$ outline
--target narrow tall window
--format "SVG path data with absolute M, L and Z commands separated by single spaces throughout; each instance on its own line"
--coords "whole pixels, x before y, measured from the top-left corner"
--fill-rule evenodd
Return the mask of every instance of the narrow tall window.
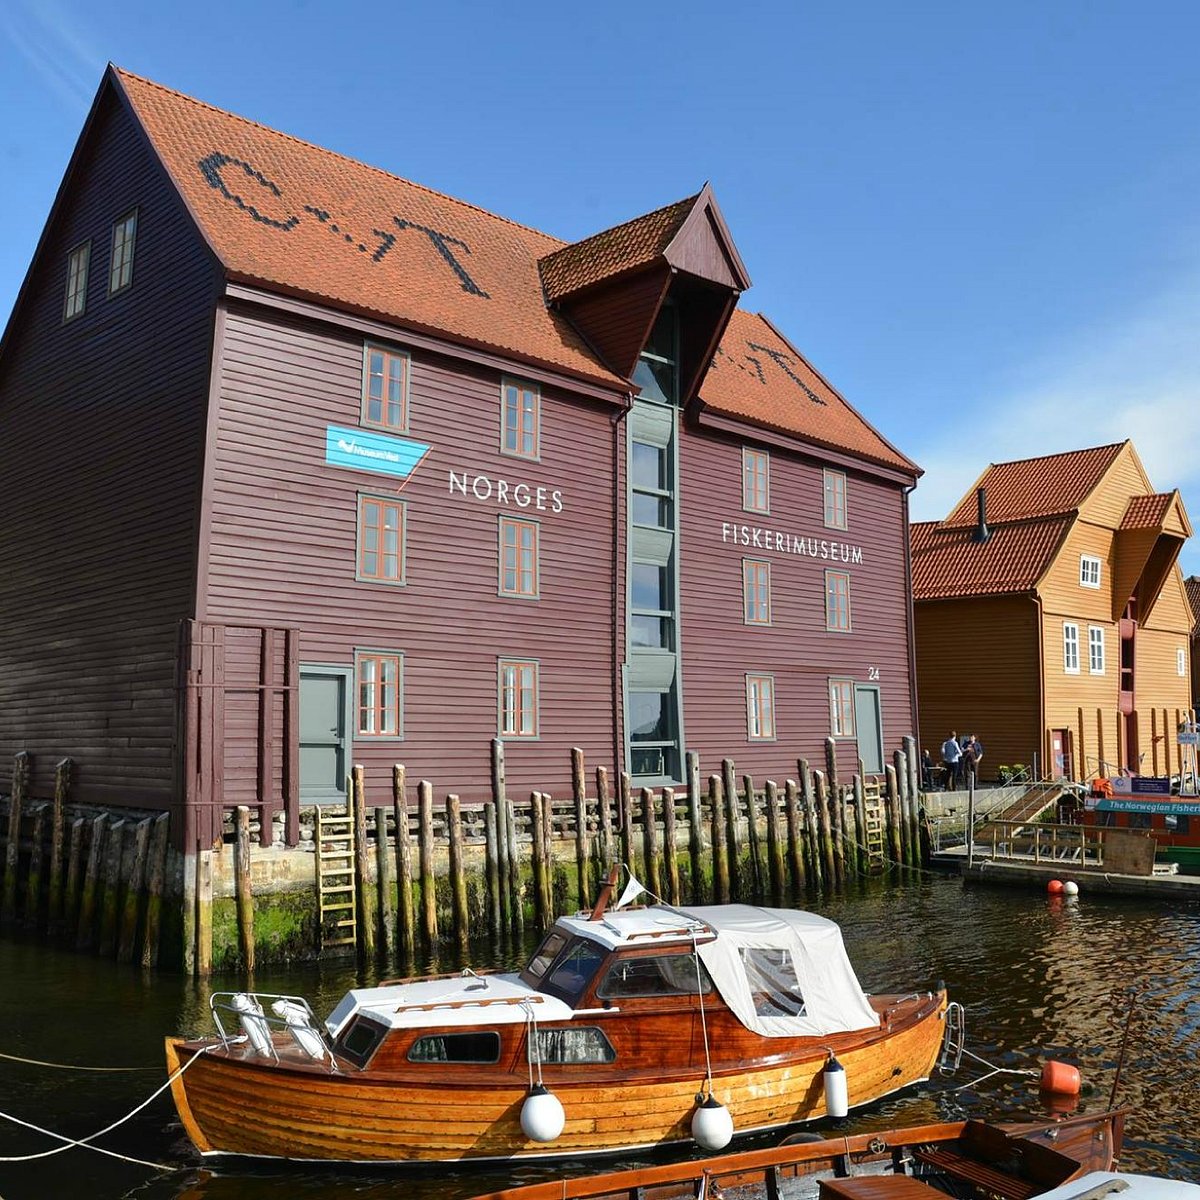
M 1101 573 L 1102 563 L 1099 557 L 1088 555 L 1080 555 L 1080 585 L 1089 588 L 1099 588 L 1101 584 Z
M 1072 674 L 1078 674 L 1080 669 L 1079 658 L 1079 634 L 1078 625 L 1074 623 L 1063 623 L 1063 648 L 1064 672 Z
M 136 208 L 113 224 L 109 287 L 109 296 L 113 295 L 131 286 L 132 281 L 137 215 Z
M 1180 646 L 1177 650 L 1177 674 L 1184 677 L 1187 673 L 1187 663 L 1186 650 Z
M 358 525 L 358 579 L 365 581 L 383 583 L 403 583 L 405 579 L 405 508 L 403 503 L 389 498 L 360 494 Z
M 832 631 L 851 631 L 850 587 L 850 575 L 844 572 L 825 571 L 826 589 L 826 628 Z
M 769 497 L 769 468 L 770 460 L 767 452 L 743 448 L 743 510 L 765 514 L 770 512 Z
M 834 737 L 855 737 L 854 700 L 854 685 L 852 680 L 839 680 L 835 679 L 830 681 L 831 728 Z
M 537 523 L 502 516 L 499 520 L 500 566 L 499 591 L 500 595 L 536 598 L 539 594 L 539 570 L 538 561 L 539 539 L 539 527 Z
M 362 418 L 363 423 L 394 431 L 406 431 L 408 427 L 408 403 L 409 355 L 367 344 L 364 350 L 364 376 Z
M 503 453 L 520 457 L 535 459 L 539 456 L 540 397 L 538 389 L 533 386 L 506 380 L 502 383 L 502 434 L 501 449 Z
M 357 700 L 357 732 L 360 737 L 383 738 L 397 738 L 401 736 L 401 678 L 402 656 L 396 653 L 357 652 L 356 658 Z
M 823 474 L 824 482 L 824 523 L 826 527 L 845 530 L 847 526 L 846 475 L 842 472 L 825 470 Z
M 63 320 L 68 321 L 80 315 L 85 311 L 90 259 L 90 240 L 73 249 L 68 256 L 67 275 Z
M 746 676 L 748 731 L 750 740 L 773 740 L 775 734 L 774 677 L 767 675 L 748 675 Z
M 520 660 L 499 660 L 499 732 L 502 737 L 525 737 L 532 738 L 538 736 L 538 665 L 536 661 Z
M 764 561 L 743 559 L 744 607 L 744 619 L 746 624 L 757 625 L 767 625 L 771 623 L 770 584 L 770 564 Z
M 1105 671 L 1105 636 L 1103 627 L 1088 626 L 1089 652 L 1089 673 L 1095 675 L 1103 675 Z

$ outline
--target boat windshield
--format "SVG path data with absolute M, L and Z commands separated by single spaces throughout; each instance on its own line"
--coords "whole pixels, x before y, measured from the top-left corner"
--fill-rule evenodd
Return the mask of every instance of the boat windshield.
M 544 939 L 536 952 L 521 974 L 521 978 L 531 987 L 537 987 L 551 964 L 569 940 L 566 935 L 556 930 L 551 930 Z
M 533 985 L 540 991 L 557 997 L 573 1007 L 586 990 L 602 963 L 608 956 L 608 951 L 597 943 L 585 938 L 575 938 L 554 960 L 549 970 L 544 972 L 541 980 Z

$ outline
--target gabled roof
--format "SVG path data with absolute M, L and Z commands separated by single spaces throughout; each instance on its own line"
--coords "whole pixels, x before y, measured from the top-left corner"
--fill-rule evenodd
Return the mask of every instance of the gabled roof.
M 708 319 L 716 336 L 737 294 L 749 282 L 708 186 L 689 198 L 571 245 L 476 207 L 196 100 L 112 66 L 106 78 L 126 100 L 229 281 L 314 301 L 321 306 L 373 317 L 402 331 L 425 332 L 627 393 L 631 382 L 606 364 L 569 316 L 546 298 L 590 296 L 615 279 L 653 270 L 689 278 L 713 309 Z M 875 432 L 763 317 L 735 312 L 700 390 L 705 408 L 735 420 L 761 426 L 916 475 L 920 469 Z M 707 345 L 695 365 L 700 375 L 713 348 Z
M 1200 624 L 1200 576 L 1190 576 L 1185 581 L 1186 596 L 1191 608 L 1192 618 L 1191 628 L 1194 636 Z
M 990 465 L 945 520 L 945 526 L 973 526 L 977 519 L 976 491 L 979 486 L 986 488 L 987 519 L 989 523 L 1060 513 L 1078 508 L 1113 463 L 1127 442 L 1010 462 Z
M 1074 511 L 992 526 L 989 520 L 991 535 L 986 543 L 974 542 L 975 526 L 953 526 L 937 522 L 914 523 L 911 528 L 913 596 L 916 601 L 1032 592 L 1059 549 L 1075 517 Z

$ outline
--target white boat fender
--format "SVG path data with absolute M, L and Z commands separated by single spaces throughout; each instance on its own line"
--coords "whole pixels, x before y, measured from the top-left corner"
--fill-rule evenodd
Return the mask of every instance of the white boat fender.
M 272 1011 L 284 1020 L 294 1041 L 309 1057 L 318 1060 L 323 1060 L 326 1056 L 324 1043 L 318 1031 L 313 1027 L 308 1012 L 302 1004 L 280 998 L 272 1004 Z
M 823 1069 L 823 1077 L 826 1112 L 829 1117 L 841 1119 L 848 1115 L 848 1087 L 845 1069 L 836 1058 L 831 1049 Z
M 554 1141 L 561 1135 L 565 1124 L 565 1115 L 561 1102 L 541 1083 L 531 1085 L 521 1109 L 520 1122 L 522 1130 L 529 1139 L 542 1143 Z
M 694 1139 L 704 1150 L 716 1151 L 724 1148 L 731 1141 L 734 1130 L 733 1120 L 728 1108 L 718 1102 L 710 1093 L 705 1100 L 699 1102 L 691 1121 L 691 1132 Z
M 239 1023 L 249 1042 L 256 1053 L 266 1055 L 272 1052 L 271 1038 L 266 1018 L 258 1001 L 247 993 L 234 993 L 230 1003 L 239 1016 Z

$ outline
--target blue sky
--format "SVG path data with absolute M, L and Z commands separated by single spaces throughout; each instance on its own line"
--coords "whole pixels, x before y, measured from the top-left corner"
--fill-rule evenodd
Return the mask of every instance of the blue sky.
M 870 421 L 927 470 L 914 498 L 915 517 L 942 517 L 987 463 L 1133 437 L 1156 489 L 1178 488 L 1200 526 L 1200 5 L 1193 2 L 985 3 L 477 3 L 206 3 L 198 5 L 66 0 L 6 0 L 0 7 L 0 215 L 0 313 L 6 318 L 107 60 L 210 102 L 571 240 L 690 194 L 710 180 L 755 284 L 744 304 L 767 313 Z M 1187 547 L 1184 571 L 1200 572 L 1200 547 Z

